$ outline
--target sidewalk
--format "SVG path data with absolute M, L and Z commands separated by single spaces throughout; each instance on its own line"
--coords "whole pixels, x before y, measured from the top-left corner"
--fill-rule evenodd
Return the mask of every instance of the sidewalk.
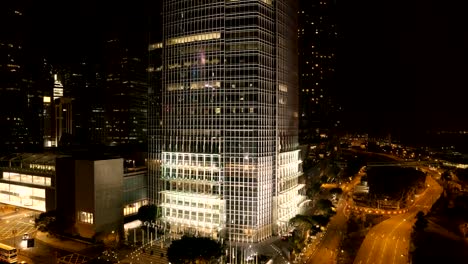
M 20 250 L 18 254 L 18 263 L 34 263 L 34 261 L 32 261 L 32 259 L 25 255 L 23 251 Z
M 7 216 L 15 213 L 16 211 L 16 207 L 14 206 L 4 204 L 0 204 L 0 217 Z
M 55 237 L 53 237 L 45 233 L 38 231 L 36 232 L 35 238 L 55 248 L 56 248 L 72 252 L 78 252 L 83 250 L 93 245 L 89 244 L 91 243 L 81 242 L 77 241 L 66 238 L 62 239 Z

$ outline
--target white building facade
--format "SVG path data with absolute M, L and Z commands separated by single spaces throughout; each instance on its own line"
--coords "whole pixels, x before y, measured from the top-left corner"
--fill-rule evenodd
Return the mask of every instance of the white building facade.
M 296 26 L 297 2 L 288 0 L 248 0 L 242 1 L 210 0 L 165 0 L 163 6 L 163 34 L 162 51 L 163 65 L 160 128 L 150 131 L 149 166 L 150 199 L 162 206 L 163 220 L 168 223 L 172 231 L 227 238 L 231 241 L 247 243 L 260 242 L 285 229 L 289 219 L 299 212 L 298 206 L 305 198 L 300 179 L 302 172 L 298 141 L 298 92 Z

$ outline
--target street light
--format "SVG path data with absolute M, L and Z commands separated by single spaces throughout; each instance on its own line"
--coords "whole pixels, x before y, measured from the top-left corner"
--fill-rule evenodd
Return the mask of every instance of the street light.
M 147 240 L 150 241 L 149 229 L 150 223 L 147 221 L 145 221 L 144 224 L 147 228 L 147 236 L 148 236 Z

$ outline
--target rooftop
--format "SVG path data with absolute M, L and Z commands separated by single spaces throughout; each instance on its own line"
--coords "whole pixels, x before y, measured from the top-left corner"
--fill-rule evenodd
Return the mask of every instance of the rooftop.
M 66 156 L 52 153 L 16 153 L 5 156 L 0 157 L 0 166 L 5 167 L 16 167 L 14 166 L 30 167 L 27 165 L 31 164 L 50 165 L 55 166 L 55 161 L 57 157 L 62 157 Z

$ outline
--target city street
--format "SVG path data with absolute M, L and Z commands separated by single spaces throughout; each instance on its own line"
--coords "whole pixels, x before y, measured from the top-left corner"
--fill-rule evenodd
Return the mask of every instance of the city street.
M 341 241 L 346 229 L 347 216 L 345 211 L 348 201 L 347 202 L 348 193 L 353 190 L 354 186 L 360 182 L 361 177 L 364 173 L 361 171 L 351 182 L 343 186 L 343 193 L 337 207 L 337 214 L 331 218 L 330 222 L 328 225 L 327 229 L 321 238 L 320 242 L 314 247 L 307 247 L 306 251 L 302 259 L 302 262 L 311 264 L 322 263 L 335 263 L 338 251 Z
M 321 241 L 318 246 L 315 250 L 309 249 L 314 252 L 307 252 L 311 256 L 303 258 L 306 259 L 305 263 L 313 264 L 328 263 L 336 263 L 337 251 L 341 241 L 342 236 L 345 232 L 347 219 L 344 210 L 346 206 L 346 201 L 341 200 L 337 208 L 337 214 L 333 217 L 328 225 L 327 229 L 323 236 Z
M 35 230 L 34 225 L 34 218 L 35 212 L 23 209 L 18 209 L 20 210 L 9 213 L 3 214 L 0 217 L 0 241 L 11 240 L 6 242 L 7 243 L 12 244 L 14 241 L 17 247 L 20 241 L 23 234 L 29 234 Z
M 18 257 L 19 261 L 30 261 L 33 259 L 35 263 L 50 263 L 57 256 L 59 257 L 71 253 L 64 250 L 56 249 L 38 239 L 35 239 L 35 244 L 33 248 L 25 248 L 25 242 L 21 240 L 24 234 L 28 234 L 30 237 L 35 238 L 36 230 L 34 226 L 34 217 L 40 213 L 38 212 L 20 208 L 16 210 L 12 207 L 7 207 L 10 208 L 0 215 L 0 242 L 9 245 L 15 246 L 18 250 Z
M 412 227 L 415 221 L 415 217 L 418 211 L 428 212 L 432 205 L 438 198 L 442 192 L 442 187 L 428 175 L 426 183 L 428 187 L 425 192 L 421 195 L 409 209 L 409 212 L 404 214 L 393 217 L 375 226 L 370 230 L 360 248 L 354 263 L 359 264 L 383 264 L 389 263 L 393 264 L 402 263 L 409 263 L 409 258 L 408 254 L 411 236 Z

